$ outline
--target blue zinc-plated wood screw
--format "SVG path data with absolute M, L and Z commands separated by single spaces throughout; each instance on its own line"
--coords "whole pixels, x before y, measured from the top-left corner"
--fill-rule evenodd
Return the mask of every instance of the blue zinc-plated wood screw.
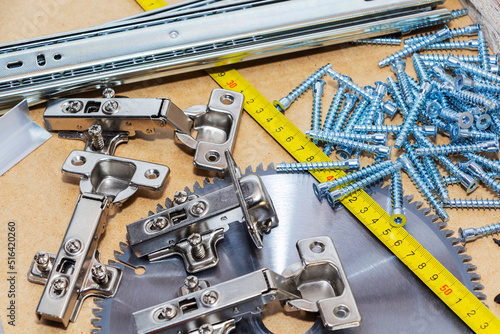
M 273 104 L 279 111 L 283 113 L 287 109 L 288 109 L 292 102 L 294 101 L 308 89 L 312 87 L 317 80 L 322 78 L 326 73 L 327 69 L 331 68 L 332 64 L 327 64 L 318 70 L 313 74 L 305 80 L 291 92 L 286 96 L 278 100 L 274 100 Z

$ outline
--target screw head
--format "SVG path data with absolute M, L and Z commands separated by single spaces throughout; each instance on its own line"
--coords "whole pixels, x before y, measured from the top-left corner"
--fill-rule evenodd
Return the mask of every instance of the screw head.
M 88 133 L 93 137 L 100 136 L 102 133 L 102 127 L 100 125 L 96 124 L 92 125 L 88 128 Z
M 78 253 L 81 249 L 82 248 L 82 244 L 80 240 L 76 239 L 71 239 L 67 241 L 64 247 L 65 251 L 70 254 L 74 254 Z
M 192 215 L 196 216 L 200 216 L 204 214 L 207 211 L 208 207 L 207 203 L 202 201 L 197 201 L 192 204 L 189 210 Z
M 185 191 L 176 191 L 174 195 L 174 203 L 177 204 L 181 204 L 185 203 L 188 199 L 188 193 Z
M 109 100 L 111 101 L 106 101 L 103 105 L 103 112 L 107 114 L 111 114 L 115 113 L 118 109 L 119 105 L 118 101 L 114 100 Z
M 152 219 L 150 223 L 152 225 L 150 225 L 153 230 L 161 230 L 168 226 L 168 220 L 164 217 L 158 217 L 153 219 Z
M 202 244 L 202 239 L 201 235 L 197 233 L 192 233 L 187 239 L 188 243 L 192 246 L 194 247 Z
M 205 305 L 210 306 L 215 305 L 217 302 L 219 298 L 219 297 L 218 293 L 214 290 L 212 290 L 205 292 L 202 296 L 202 301 Z
M 45 272 L 50 271 L 50 270 L 52 266 L 50 260 L 50 256 L 45 252 L 41 251 L 34 255 L 34 260 L 37 267 L 40 271 Z
M 113 98 L 115 96 L 115 92 L 114 89 L 110 88 L 105 88 L 102 92 L 102 97 L 105 98 Z
M 212 334 L 214 333 L 214 329 L 212 325 L 208 324 L 203 324 L 205 325 L 200 326 L 198 330 L 199 333 L 202 334 Z
M 75 100 L 71 100 L 66 102 L 61 106 L 62 111 L 66 113 L 76 113 L 82 110 L 83 108 L 83 104 L 81 101 Z
M 176 307 L 172 305 L 167 305 L 165 306 L 160 308 L 156 310 L 155 314 L 155 318 L 158 320 L 171 320 L 176 317 L 178 312 Z
M 97 263 L 95 264 L 94 264 L 91 270 L 92 278 L 96 283 L 105 283 L 108 279 L 106 266 L 101 263 Z
M 66 277 L 59 277 L 53 280 L 52 286 L 55 292 L 59 294 L 63 292 L 67 289 L 69 281 L 68 280 Z
M 187 279 L 184 280 L 184 284 L 189 290 L 193 290 L 197 288 L 199 285 L 199 279 L 195 276 L 191 275 L 185 278 Z

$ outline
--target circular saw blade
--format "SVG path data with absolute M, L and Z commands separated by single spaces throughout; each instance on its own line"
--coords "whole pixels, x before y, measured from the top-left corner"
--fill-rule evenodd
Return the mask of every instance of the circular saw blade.
M 344 333 L 470 333 L 468 327 L 431 292 L 425 285 L 380 242 L 346 209 L 332 210 L 326 201 L 319 203 L 312 190 L 313 177 L 308 174 L 277 174 L 272 167 L 265 171 L 260 167 L 255 172 L 260 175 L 272 199 L 281 224 L 264 238 L 264 249 L 254 248 L 243 224 L 233 223 L 218 246 L 220 261 L 216 267 L 199 273 L 198 277 L 214 285 L 259 269 L 268 268 L 280 273 L 289 265 L 300 261 L 295 244 L 299 239 L 324 235 L 332 237 L 342 262 L 363 319 L 359 327 L 338 331 Z M 96 332 L 114 334 L 135 333 L 133 312 L 176 298 L 177 291 L 187 275 L 181 258 L 174 257 L 151 263 L 146 259 L 138 259 L 126 244 L 121 243 L 121 252 L 116 252 L 117 265 L 123 269 L 123 277 L 116 295 L 112 298 L 95 301 L 99 309 L 94 310 Z M 429 216 L 430 209 L 423 209 L 421 203 L 406 202 L 405 206 L 407 221 L 405 228 L 415 238 L 453 274 L 472 291 L 481 287 L 472 283 L 479 276 L 473 272 L 474 266 L 467 264 L 471 258 L 463 253 L 466 248 L 459 246 L 459 240 L 451 237 L 452 231 L 446 230 L 444 223 L 434 223 L 436 216 Z M 260 315 L 243 318 L 237 324 L 236 333 L 272 333 L 264 326 Z M 391 205 L 388 189 L 377 186 L 370 190 L 372 198 L 388 211 Z M 227 184 L 228 180 L 215 180 L 214 184 L 206 181 L 202 187 L 195 183 L 194 193 L 201 195 Z M 307 333 L 329 333 L 318 319 Z M 137 275 L 131 267 L 135 268 L 144 267 L 144 275 Z

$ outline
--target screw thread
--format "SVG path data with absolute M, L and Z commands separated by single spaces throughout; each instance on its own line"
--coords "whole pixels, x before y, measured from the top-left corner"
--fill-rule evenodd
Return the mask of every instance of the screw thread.
M 500 92 L 500 85 L 496 85 L 491 83 L 485 82 L 483 82 L 475 80 L 474 82 L 474 86 L 473 87 L 474 91 L 484 93 L 489 93 L 496 94 Z
M 347 159 L 349 160 L 337 161 L 320 162 L 306 163 L 292 163 L 288 164 L 284 163 L 278 164 L 276 166 L 276 171 L 279 172 L 295 173 L 306 172 L 312 170 L 338 169 L 354 169 L 359 168 L 360 163 L 358 159 Z
M 477 40 L 469 40 L 465 41 L 458 41 L 448 42 L 436 43 L 429 45 L 422 50 L 453 50 L 458 49 L 477 50 L 479 46 Z
M 426 182 L 428 186 L 431 190 L 436 190 L 435 185 L 433 181 L 431 181 L 431 177 L 429 175 L 428 171 L 425 167 L 424 165 L 419 159 L 415 153 L 415 149 L 413 147 L 409 142 L 405 142 L 404 148 L 410 161 L 411 161 L 416 169 L 420 174 Z
M 466 71 L 474 76 L 475 75 L 482 77 L 490 81 L 500 83 L 500 76 L 497 75 L 487 71 L 477 66 L 467 63 L 463 62 L 456 58 L 453 60 L 455 60 L 457 65 L 453 64 L 455 63 L 450 62 L 450 58 L 454 58 L 448 56 L 446 61 L 447 65 L 448 65 L 452 67 L 457 67 Z
M 357 106 L 352 113 L 344 128 L 345 132 L 351 132 L 351 131 L 356 124 L 358 124 L 363 115 L 365 108 L 368 106 L 369 102 L 367 99 L 363 99 Z
M 430 205 L 435 211 L 440 218 L 445 222 L 449 220 L 449 216 L 446 211 L 441 205 L 437 198 L 436 198 L 432 192 L 413 165 L 408 159 L 407 163 L 405 164 L 404 168 L 412 181 L 422 194 L 427 200 Z
M 354 125 L 353 127 L 353 131 L 360 132 L 370 132 L 389 133 L 397 133 L 400 131 L 401 127 L 400 125 Z
M 353 181 L 364 177 L 380 169 L 387 168 L 392 165 L 392 161 L 388 160 L 382 162 L 370 165 L 364 167 L 360 170 L 349 174 L 343 177 L 330 181 L 321 183 L 317 185 L 313 185 L 314 192 L 319 199 L 323 198 L 325 193 L 329 191 L 329 189 L 335 188 Z
M 357 142 L 346 138 L 336 133 L 321 131 L 316 131 L 310 130 L 305 133 L 311 138 L 327 142 L 341 146 L 346 146 L 357 150 L 379 154 L 386 155 L 388 154 L 387 150 L 391 151 L 387 146 L 379 145 L 372 145 L 361 142 Z
M 447 190 L 446 186 L 443 181 L 442 176 L 439 170 L 433 160 L 429 157 L 423 157 L 423 163 L 426 170 L 428 174 L 431 178 L 435 186 L 434 188 L 436 192 L 443 202 L 449 200 L 449 194 Z
M 472 36 L 477 34 L 479 29 L 477 25 L 469 25 L 469 26 L 451 29 L 450 32 L 450 38 L 451 38 L 462 36 Z M 432 35 L 432 33 L 428 33 L 424 34 L 421 34 L 404 40 L 404 44 L 413 44 L 417 42 L 422 41 L 423 39 Z
M 500 223 L 496 223 L 498 224 L 493 224 L 477 228 L 477 231 L 479 235 L 484 236 L 492 235 L 500 233 Z
M 484 184 L 495 192 L 499 195 L 500 195 L 500 183 L 496 181 L 494 177 L 490 176 L 486 173 L 485 173 L 481 175 L 480 176 L 481 181 L 482 180 Z
M 373 100 L 372 100 L 370 104 L 365 111 L 365 114 L 364 114 L 362 119 L 361 119 L 360 123 L 366 125 L 372 125 L 380 108 L 380 105 L 381 99 L 377 97 Z
M 478 35 L 478 44 L 479 42 L 478 49 L 478 55 L 481 61 L 482 69 L 488 71 L 490 71 L 490 66 L 488 58 L 489 55 L 488 48 L 485 36 L 483 30 L 479 30 Z
M 480 141 L 499 140 L 496 134 L 491 132 L 472 130 L 470 130 L 466 132 L 465 131 L 459 132 L 459 139 L 469 139 L 473 140 Z
M 337 72 L 330 68 L 326 72 L 334 79 L 348 87 L 349 89 L 357 94 L 370 101 L 374 98 L 374 96 L 368 93 L 363 89 L 359 86 L 354 83 L 349 79 L 345 76 Z
M 439 116 L 441 118 L 451 121 L 456 122 L 458 121 L 461 114 L 461 113 L 455 111 L 449 108 L 442 108 L 440 113 Z
M 332 64 L 327 64 L 319 69 L 298 86 L 291 92 L 290 92 L 288 96 L 291 100 L 295 100 L 301 95 L 309 88 L 313 86 L 315 82 L 321 78 L 326 74 L 326 70 L 330 68 L 331 68 Z
M 500 200 L 494 199 L 479 199 L 450 199 L 447 203 L 442 203 L 443 207 L 457 209 L 500 209 Z
M 410 85 L 409 78 L 403 70 L 398 70 L 397 72 L 396 70 L 396 75 L 398 82 L 400 88 L 403 94 L 404 100 L 404 104 L 410 103 L 413 101 L 414 97 L 412 89 Z
M 311 129 L 314 130 L 320 130 L 321 128 L 321 116 L 323 88 L 326 82 L 320 79 L 314 83 L 313 96 L 313 109 L 311 121 Z M 317 144 L 317 142 L 314 143 Z
M 394 60 L 398 58 L 403 58 L 421 49 L 430 44 L 441 41 L 445 39 L 450 38 L 450 32 L 449 28 L 445 27 L 445 28 L 440 30 L 433 34 L 429 36 L 424 37 L 421 41 L 414 43 L 394 54 L 390 56 L 385 58 L 378 63 L 379 67 L 384 67 Z
M 386 168 L 377 170 L 354 183 L 346 185 L 342 190 L 343 196 L 347 196 L 358 190 L 367 186 L 373 184 L 382 179 L 388 175 L 401 168 L 401 165 L 398 163 L 393 165 Z
M 460 183 L 460 180 L 455 176 L 449 176 L 447 177 L 443 177 L 442 179 L 444 184 L 447 185 L 451 185 Z
M 430 61 L 431 62 L 438 62 L 445 63 L 448 56 L 449 55 L 431 54 L 426 54 L 424 55 L 420 55 L 422 61 L 426 62 Z M 480 63 L 480 58 L 476 56 L 466 55 L 451 55 L 454 57 L 458 59 L 462 62 L 469 63 Z
M 445 91 L 445 94 L 450 95 L 458 99 L 462 100 L 478 105 L 486 107 L 489 111 L 497 107 L 497 104 L 493 101 L 486 97 L 469 91 L 462 90 L 462 91 L 455 90 L 453 91 Z
M 420 81 L 421 82 L 430 80 L 429 74 L 427 69 L 423 63 L 420 57 L 417 53 L 414 53 L 412 57 L 414 68 Z
M 340 132 L 342 129 L 344 124 L 353 108 L 354 108 L 357 98 L 357 96 L 353 94 L 347 93 L 349 94 L 345 94 L 344 104 L 341 110 L 338 115 L 337 119 L 331 129 L 332 132 Z
M 339 84 L 338 89 L 332 100 L 323 125 L 323 130 L 330 130 L 332 127 L 338 110 L 344 98 L 344 94 L 347 88 L 347 86 L 339 81 Z
M 451 15 L 452 19 L 456 19 L 467 15 L 468 14 L 468 10 L 464 8 L 464 9 L 453 10 L 451 11 Z
M 490 113 L 489 115 L 491 116 L 492 126 L 496 133 L 500 133 L 500 115 L 499 115 L 495 113 Z
M 388 85 L 388 90 L 389 92 L 392 96 L 394 100 L 398 105 L 404 117 L 407 115 L 409 110 L 407 105 L 404 99 L 403 98 L 403 93 L 398 84 L 392 77 L 388 77 L 387 79 Z
M 417 148 L 415 152 L 417 156 L 426 156 L 433 155 L 431 156 L 442 155 L 447 155 L 458 154 L 464 152 L 472 152 L 483 151 L 487 152 L 492 151 L 494 147 L 490 149 L 489 142 L 484 142 L 476 144 L 452 145 L 454 144 L 446 145 L 438 145 L 433 147 Z M 490 143 L 494 146 L 493 142 Z
M 393 211 L 399 209 L 403 209 L 404 204 L 403 197 L 403 188 L 401 174 L 400 170 L 397 170 L 392 173 L 391 178 L 391 183 L 390 187 L 391 195 L 391 200 Z
M 351 42 L 352 44 L 365 45 L 401 45 L 402 39 L 398 38 L 394 38 L 384 37 L 383 38 L 379 38 L 363 39 L 355 40 Z
M 399 149 L 401 148 L 403 144 L 407 139 L 409 135 L 411 130 L 414 126 L 418 115 L 419 110 L 421 109 L 425 101 L 425 94 L 419 94 L 414 102 L 413 106 L 409 111 L 404 121 L 401 129 L 399 133 L 396 138 L 394 146 Z

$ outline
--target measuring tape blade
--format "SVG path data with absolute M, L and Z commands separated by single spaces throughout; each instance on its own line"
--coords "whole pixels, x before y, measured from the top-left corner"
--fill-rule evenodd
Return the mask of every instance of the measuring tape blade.
M 500 320 L 470 291 L 457 279 L 415 239 L 403 228 L 390 225 L 391 216 L 363 190 L 358 191 L 343 199 L 342 204 L 354 215 L 422 281 L 458 316 L 476 333 L 500 334 Z M 299 162 L 322 162 L 331 160 L 322 151 L 263 96 L 242 76 L 234 69 L 225 70 L 217 69 L 206 70 L 210 76 L 223 88 L 243 93 L 245 97 L 244 109 L 253 118 L 283 147 Z M 312 175 L 320 182 L 325 182 L 346 175 L 341 171 L 333 172 L 323 171 L 311 171 Z

